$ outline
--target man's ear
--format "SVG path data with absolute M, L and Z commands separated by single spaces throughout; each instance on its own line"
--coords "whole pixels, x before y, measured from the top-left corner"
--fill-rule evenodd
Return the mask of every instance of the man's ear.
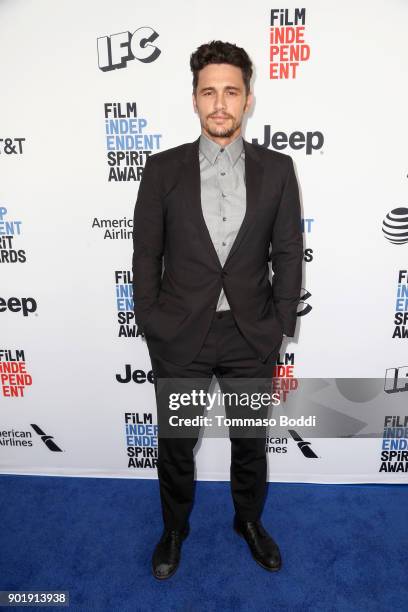
M 194 93 L 193 91 L 192 98 L 192 99 L 194 111 L 196 114 L 198 111 L 196 102 L 196 98 Z
M 253 101 L 253 95 L 251 90 L 247 96 L 247 97 L 244 109 L 244 112 L 248 112 L 250 109 L 252 105 Z

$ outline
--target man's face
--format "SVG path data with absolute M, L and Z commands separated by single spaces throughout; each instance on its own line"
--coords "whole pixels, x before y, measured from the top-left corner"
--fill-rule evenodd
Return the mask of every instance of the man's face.
M 247 95 L 243 79 L 241 68 L 228 64 L 209 64 L 199 72 L 196 92 L 193 96 L 194 111 L 198 113 L 203 133 L 222 145 L 226 145 L 237 137 L 240 133 L 243 116 L 249 109 L 252 102 L 252 93 Z

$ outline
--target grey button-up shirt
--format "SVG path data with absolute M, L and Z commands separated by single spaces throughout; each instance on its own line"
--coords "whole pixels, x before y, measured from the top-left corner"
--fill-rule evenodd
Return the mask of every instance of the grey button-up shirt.
M 200 174 L 201 178 L 201 202 L 203 214 L 212 241 L 222 266 L 224 264 L 244 218 L 246 210 L 245 155 L 242 136 L 240 136 L 224 148 L 202 134 L 200 138 L 199 149 Z M 230 308 L 223 289 L 221 290 L 216 310 L 225 310 Z

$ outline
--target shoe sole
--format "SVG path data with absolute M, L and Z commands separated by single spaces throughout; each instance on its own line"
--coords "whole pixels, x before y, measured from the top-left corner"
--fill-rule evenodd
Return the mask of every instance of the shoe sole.
M 152 571 L 153 577 L 157 580 L 161 581 L 166 580 L 172 577 L 177 571 L 179 566 L 177 565 L 175 569 L 169 574 L 165 576 L 159 576 L 154 573 L 154 568 Z M 182 537 L 182 541 L 184 541 L 188 536 L 190 532 L 190 528 L 188 526 L 187 532 Z
M 280 570 L 282 566 L 282 562 L 278 567 L 274 568 L 270 568 L 272 567 L 267 566 L 253 556 L 252 552 L 250 551 L 252 557 L 258 565 L 262 567 L 264 569 L 270 572 L 276 572 Z M 235 526 L 234 525 L 234 530 L 238 536 L 239 536 L 246 541 L 245 538 L 241 532 L 237 530 Z
M 169 574 L 165 576 L 157 576 L 154 572 L 154 570 L 152 573 L 155 579 L 161 581 L 162 581 L 166 580 L 172 577 L 176 572 L 178 568 L 178 565 L 174 570 L 174 571 Z

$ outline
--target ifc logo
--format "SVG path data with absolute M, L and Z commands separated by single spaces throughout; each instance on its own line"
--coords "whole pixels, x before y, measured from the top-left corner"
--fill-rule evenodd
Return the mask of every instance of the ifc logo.
M 390 213 L 388 213 L 383 221 L 382 230 L 384 237 L 393 244 L 403 244 L 408 242 L 408 208 L 402 207 L 393 209 Z

